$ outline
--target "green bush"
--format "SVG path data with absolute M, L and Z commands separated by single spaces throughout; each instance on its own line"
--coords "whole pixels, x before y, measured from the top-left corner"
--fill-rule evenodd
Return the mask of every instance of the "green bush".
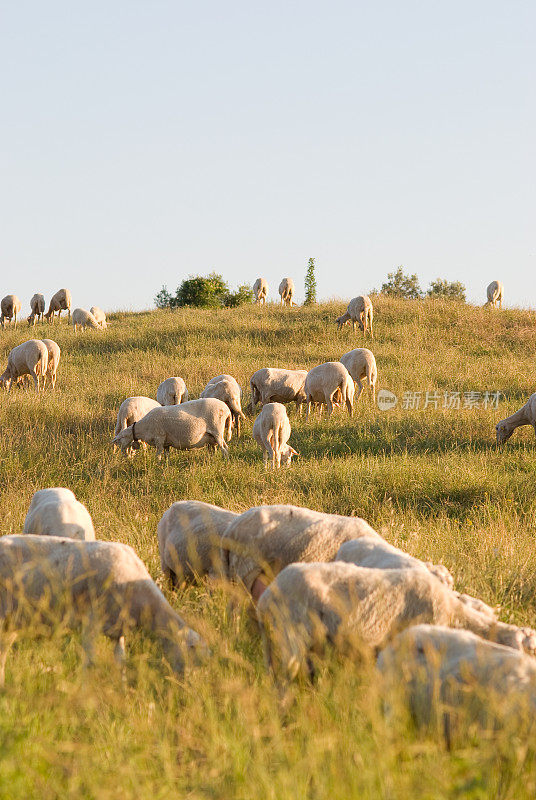
M 419 285 L 417 274 L 407 275 L 403 272 L 403 267 L 399 266 L 396 271 L 388 274 L 386 283 L 382 284 L 381 293 L 388 296 L 409 299 L 418 299 L 422 297 L 422 292 Z
M 248 284 L 241 284 L 235 292 L 229 292 L 224 296 L 223 301 L 224 307 L 233 308 L 237 307 L 241 305 L 253 302 L 253 290 Z
M 465 286 L 459 281 L 454 282 L 450 282 L 444 279 L 437 278 L 436 280 L 431 282 L 430 286 L 426 293 L 428 297 L 451 299 L 465 302 L 466 298 L 465 294 L 466 290 Z
M 173 296 L 164 285 L 153 300 L 158 308 L 197 307 L 211 309 L 226 307 L 234 308 L 246 303 L 251 303 L 253 299 L 253 292 L 250 286 L 241 284 L 235 292 L 230 292 L 228 285 L 220 274 L 213 272 L 207 276 L 192 276 L 182 281 Z

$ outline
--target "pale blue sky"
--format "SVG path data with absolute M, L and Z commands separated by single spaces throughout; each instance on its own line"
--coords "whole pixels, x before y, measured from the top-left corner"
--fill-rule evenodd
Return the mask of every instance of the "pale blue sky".
M 16 0 L 0 3 L 0 73 L 2 77 L 0 180 L 0 293 L 17 292 L 25 307 L 34 291 L 50 292 L 67 285 L 77 306 L 148 308 L 162 283 L 173 289 L 187 275 L 217 270 L 233 285 L 265 275 L 273 297 L 282 276 L 293 276 L 301 298 L 307 257 L 316 257 L 319 296 L 351 297 L 380 286 L 387 273 L 401 263 L 425 285 L 436 276 L 465 282 L 471 301 L 484 302 L 486 284 L 497 277 L 505 283 L 507 304 L 536 306 L 535 79 L 536 4 L 531 0 L 412 0 L 383 2 L 247 1 L 94 0 L 90 3 Z

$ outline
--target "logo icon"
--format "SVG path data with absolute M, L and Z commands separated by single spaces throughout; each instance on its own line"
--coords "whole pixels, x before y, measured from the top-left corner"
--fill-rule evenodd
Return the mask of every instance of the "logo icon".
M 383 389 L 378 392 L 377 400 L 377 404 L 379 409 L 385 411 L 395 408 L 398 402 L 398 398 L 393 392 Z

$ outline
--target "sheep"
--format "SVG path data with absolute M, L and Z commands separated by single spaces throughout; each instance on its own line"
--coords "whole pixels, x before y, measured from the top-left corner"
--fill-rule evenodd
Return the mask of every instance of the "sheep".
M 10 294 L 1 299 L 0 306 L 0 323 L 3 330 L 5 327 L 6 320 L 14 324 L 14 328 L 16 329 L 17 323 L 17 315 L 21 310 L 22 306 L 18 297 L 14 294 Z
M 372 569 L 338 561 L 331 563 L 292 564 L 281 571 L 259 599 L 257 613 L 262 633 L 266 665 L 277 675 L 280 669 L 284 678 L 293 679 L 304 670 L 310 654 L 321 652 L 326 644 L 331 643 L 343 652 L 357 648 L 370 653 L 382 648 L 398 632 L 419 623 L 430 623 L 469 630 L 481 636 L 516 649 L 534 652 L 536 645 L 536 632 L 492 620 L 461 601 L 454 593 L 427 570 L 417 569 Z
M 287 277 L 282 280 L 280 284 L 278 289 L 281 299 L 281 306 L 285 305 L 288 306 L 296 305 L 293 299 L 295 288 L 293 279 Z
M 276 368 L 263 368 L 256 371 L 250 379 L 251 399 L 251 410 L 254 411 L 259 400 L 262 405 L 271 402 L 278 402 L 282 403 L 295 402 L 297 411 L 301 416 L 302 405 L 307 401 L 304 389 L 305 380 L 308 374 L 306 370 L 291 370 Z
M 491 305 L 495 307 L 498 303 L 500 309 L 502 308 L 502 304 L 504 293 L 504 286 L 501 281 L 495 281 L 491 282 L 487 288 L 487 301 L 485 304 L 485 306 Z
M 150 411 L 160 407 L 160 403 L 154 399 L 142 396 L 134 396 L 125 399 L 121 404 L 118 412 L 114 435 L 117 437 L 123 430 L 140 420 Z M 129 455 L 133 455 L 136 448 L 130 447 L 123 450 Z M 145 450 L 148 448 L 144 441 L 139 444 Z
M 44 295 L 35 293 L 32 297 L 30 301 L 31 313 L 27 319 L 29 326 L 34 326 L 36 321 L 44 321 L 45 302 Z
M 236 428 L 237 436 L 240 436 L 241 428 L 241 420 L 245 420 L 245 416 L 242 411 L 241 406 L 241 388 L 232 376 L 227 376 L 218 381 L 211 380 L 200 394 L 200 398 L 215 398 L 225 403 L 230 409 L 232 416 L 233 424 Z
M 265 279 L 259 276 L 253 285 L 253 292 L 255 297 L 255 301 L 260 305 L 265 305 L 268 294 L 269 288 L 267 283 Z
M 58 321 L 60 321 L 61 313 L 62 310 L 68 310 L 68 322 L 70 322 L 71 316 L 71 308 L 72 300 L 70 291 L 64 288 L 57 291 L 52 297 L 49 304 L 49 308 L 47 312 L 44 316 L 50 322 L 55 323 L 55 315 L 57 311 Z
M 28 374 L 33 378 L 35 390 L 39 392 L 39 379 L 43 377 L 43 387 L 44 389 L 45 377 L 48 367 L 48 350 L 45 344 L 41 340 L 31 339 L 17 346 L 11 350 L 8 356 L 7 368 L 0 377 L 0 381 L 10 392 L 12 382 L 21 376 Z
M 293 455 L 298 455 L 297 451 L 287 443 L 291 433 L 291 428 L 285 406 L 280 403 L 269 403 L 264 405 L 261 412 L 254 422 L 252 435 L 263 451 L 263 460 L 266 468 L 270 456 L 273 469 L 280 467 L 282 458 L 284 464 L 289 468 Z
M 188 401 L 188 392 L 184 380 L 180 377 L 173 376 L 168 378 L 159 384 L 156 395 L 157 400 L 162 406 L 177 405 Z
M 363 390 L 362 380 L 364 377 L 371 391 L 373 403 L 375 402 L 375 396 L 377 377 L 377 369 L 375 357 L 369 349 L 363 348 L 357 348 L 346 353 L 340 358 L 340 362 L 345 366 L 353 380 L 358 386 L 358 391 L 355 400 L 357 403 Z
M 167 579 L 175 586 L 181 581 L 192 582 L 197 577 L 221 574 L 220 559 L 220 540 L 226 528 L 238 515 L 228 510 L 200 501 L 185 500 L 173 503 L 163 515 L 158 524 L 157 530 L 159 550 L 162 570 Z
M 536 710 L 536 660 L 507 646 L 485 640 L 470 631 L 425 624 L 421 624 L 409 628 L 396 636 L 393 640 L 378 656 L 377 669 L 381 679 L 381 689 L 389 710 L 407 707 L 420 727 L 429 727 L 432 722 L 443 721 L 443 732 L 449 746 L 454 733 L 462 734 L 467 730 L 468 722 L 482 726 L 503 724 L 509 719 L 513 721 L 517 733 L 523 721 L 530 724 Z
M 123 665 L 125 653 L 125 635 L 137 628 L 155 637 L 159 642 L 172 669 L 179 674 L 183 672 L 187 651 L 206 652 L 206 645 L 198 634 L 186 626 L 183 620 L 171 607 L 132 548 L 122 543 L 99 541 L 79 541 L 56 536 L 8 535 L 0 538 L 0 685 L 5 682 L 5 664 L 9 648 L 19 634 L 36 635 L 47 629 L 81 630 L 86 665 L 94 660 L 94 644 L 98 635 L 103 634 L 115 642 L 115 657 Z
M 339 389 L 341 396 L 341 402 L 345 403 L 350 418 L 353 413 L 353 404 L 355 388 L 353 381 L 345 366 L 339 362 L 326 362 L 310 370 L 307 375 L 304 387 L 307 405 L 306 419 L 309 418 L 311 403 L 327 404 L 328 418 L 333 411 L 334 403 L 334 397 Z
M 102 329 L 106 329 L 110 323 L 107 322 L 105 313 L 98 307 L 92 305 L 90 312 L 93 316 Z
M 91 516 L 83 504 L 77 500 L 73 492 L 68 489 L 59 487 L 39 490 L 34 493 L 24 523 L 23 533 L 65 537 L 89 541 L 95 540 L 95 533 Z
M 231 523 L 222 538 L 222 561 L 224 573 L 229 580 L 240 582 L 255 601 L 273 577 L 285 566 L 297 561 L 330 561 L 334 559 L 340 547 L 344 542 L 363 536 L 383 540 L 363 519 L 323 513 L 290 505 L 265 505 L 249 509 Z
M 121 446 L 122 452 L 126 452 L 128 448 L 138 449 L 142 441 L 155 447 L 159 461 L 164 451 L 168 453 L 170 447 L 178 449 L 196 449 L 208 445 L 212 447 L 218 446 L 227 460 L 228 456 L 228 448 L 223 436 L 227 430 L 230 434 L 232 424 L 231 413 L 227 405 L 217 399 L 208 398 L 186 402 L 180 405 L 157 407 L 150 411 L 140 420 L 127 427 L 114 437 L 112 444 Z
M 346 312 L 335 320 L 339 330 L 347 323 L 352 322 L 353 330 L 355 333 L 355 325 L 358 323 L 360 330 L 366 335 L 368 330 L 373 339 L 373 306 L 369 297 L 365 295 L 353 298 L 349 303 Z
M 101 327 L 91 312 L 81 308 L 75 308 L 72 314 L 72 322 L 75 334 L 80 327 L 84 333 L 87 327 L 97 330 L 101 330 Z
M 536 393 L 533 393 L 522 407 L 522 408 L 513 414 L 497 423 L 496 428 L 496 437 L 498 445 L 502 444 L 510 438 L 516 428 L 525 425 L 533 425 L 536 434 Z
M 43 386 L 46 386 L 47 379 L 49 379 L 51 384 L 51 388 L 55 389 L 57 377 L 57 372 L 59 365 L 61 354 L 60 346 L 54 340 L 48 339 L 42 339 L 43 344 L 46 346 L 48 353 L 48 365 L 46 373 L 45 373 Z

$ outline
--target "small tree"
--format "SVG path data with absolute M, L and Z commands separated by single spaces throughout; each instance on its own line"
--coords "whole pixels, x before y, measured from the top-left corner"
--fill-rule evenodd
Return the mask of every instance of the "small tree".
M 223 307 L 234 308 L 244 304 L 253 302 L 253 290 L 248 284 L 239 285 L 235 292 L 228 292 L 223 299 Z
M 407 275 L 403 272 L 403 267 L 399 266 L 394 273 L 388 273 L 387 277 L 388 279 L 386 283 L 382 284 L 381 291 L 384 294 L 389 296 L 410 299 L 418 299 L 422 297 L 422 292 L 419 285 L 417 274 Z
M 305 279 L 305 298 L 304 305 L 310 305 L 315 304 L 317 300 L 316 289 L 317 289 L 315 273 L 315 261 L 313 257 L 309 258 Z
M 176 304 L 174 296 L 167 290 L 167 286 L 164 285 L 154 298 L 155 306 L 160 309 L 169 308 L 174 308 Z
M 157 308 L 174 308 L 187 306 L 205 308 L 236 307 L 244 303 L 252 302 L 253 294 L 252 289 L 246 285 L 242 285 L 234 292 L 230 292 L 228 285 L 219 274 L 213 272 L 207 276 L 192 276 L 182 281 L 173 296 L 164 285 L 154 298 Z
M 427 296 L 435 298 L 441 298 L 457 300 L 465 302 L 466 298 L 465 294 L 466 290 L 465 286 L 460 281 L 450 282 L 444 279 L 437 278 L 436 280 L 431 282 L 429 289 L 427 291 Z

